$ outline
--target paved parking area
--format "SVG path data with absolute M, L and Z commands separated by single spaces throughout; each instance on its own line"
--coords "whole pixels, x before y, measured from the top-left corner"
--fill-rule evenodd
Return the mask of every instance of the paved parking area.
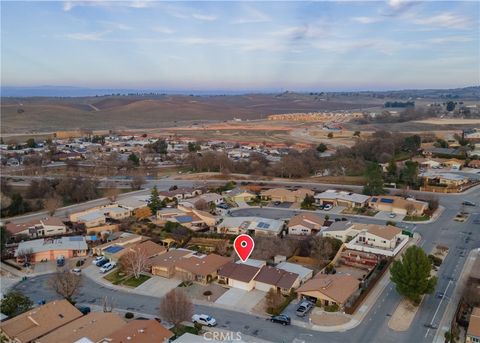
M 256 290 L 248 291 L 235 288 L 231 288 L 216 300 L 215 303 L 221 305 L 234 307 L 238 309 L 244 310 L 245 312 L 249 312 L 265 297 L 266 293 L 262 291 Z

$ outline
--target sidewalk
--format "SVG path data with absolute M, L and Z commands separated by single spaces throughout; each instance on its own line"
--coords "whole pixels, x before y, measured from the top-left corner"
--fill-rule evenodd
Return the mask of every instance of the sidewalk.
M 442 343 L 446 340 L 444 334 L 450 330 L 450 324 L 455 314 L 461 295 L 474 263 L 476 258 L 480 258 L 480 249 L 475 249 L 471 250 L 464 265 L 453 294 L 448 303 L 446 309 L 442 318 L 438 326 L 438 329 L 433 339 L 433 343 Z
M 390 273 L 388 270 L 378 282 L 370 293 L 352 316 L 350 321 L 344 324 L 333 326 L 321 326 L 295 320 L 292 320 L 292 324 L 317 331 L 330 332 L 343 332 L 352 329 L 361 324 L 369 312 L 375 305 L 378 299 L 386 288 L 390 283 Z M 397 255 L 394 259 L 399 259 L 407 248 L 412 245 L 417 245 L 422 237 L 418 233 L 414 233 L 414 237 Z

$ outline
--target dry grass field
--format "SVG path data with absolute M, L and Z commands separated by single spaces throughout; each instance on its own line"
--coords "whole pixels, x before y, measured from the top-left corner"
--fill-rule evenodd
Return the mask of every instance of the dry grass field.
M 85 97 L 86 98 L 2 98 L 1 110 L 2 116 L 1 134 L 47 132 L 62 130 L 83 129 L 97 130 L 102 129 L 138 129 L 183 126 L 187 123 L 231 120 L 235 118 L 248 119 L 261 119 L 270 114 L 281 113 L 341 110 L 356 110 L 378 106 L 373 100 L 360 100 L 353 102 L 330 100 L 320 100 L 314 96 L 290 93 L 285 95 L 262 94 L 227 96 L 186 96 L 182 95 Z

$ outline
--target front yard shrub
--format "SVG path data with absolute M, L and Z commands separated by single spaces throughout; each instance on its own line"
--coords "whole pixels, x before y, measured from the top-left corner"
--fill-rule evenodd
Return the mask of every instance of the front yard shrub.
M 325 311 L 330 312 L 335 312 L 339 311 L 339 306 L 337 304 L 333 304 L 331 305 L 326 305 L 324 308 Z

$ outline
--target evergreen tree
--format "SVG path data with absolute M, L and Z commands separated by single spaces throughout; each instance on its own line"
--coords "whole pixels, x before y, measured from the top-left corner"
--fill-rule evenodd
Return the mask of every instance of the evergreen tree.
M 154 186 L 151 192 L 151 196 L 149 200 L 149 204 L 148 205 L 153 215 L 154 214 L 155 215 L 157 211 L 161 209 L 162 207 L 162 201 L 160 200 L 158 191 L 156 186 Z
M 379 165 L 375 163 L 371 163 L 367 168 L 365 173 L 366 183 L 363 189 L 363 194 L 368 195 L 379 195 L 385 193 L 383 186 L 384 180 L 383 182 L 382 172 Z
M 317 146 L 316 150 L 321 153 L 325 152 L 327 150 L 327 146 L 323 143 L 321 143 Z
M 133 165 L 138 167 L 140 165 L 140 161 L 137 155 L 136 154 L 132 152 L 129 156 L 128 159 L 128 161 L 132 162 Z
M 393 182 L 395 182 L 397 179 L 397 172 L 398 170 L 395 160 L 391 160 L 388 165 L 387 168 L 387 177 L 388 181 Z
M 10 317 L 18 315 L 27 311 L 32 308 L 33 303 L 29 297 L 20 292 L 16 291 L 10 291 L 1 301 L 0 309 L 2 313 Z
M 411 246 L 406 251 L 401 261 L 394 261 L 391 270 L 391 281 L 396 284 L 396 288 L 399 294 L 404 296 L 410 300 L 416 305 L 420 303 L 422 295 L 432 293 L 436 287 L 437 278 L 429 275 L 432 268 L 432 264 L 423 250 L 419 247 L 415 246 Z

